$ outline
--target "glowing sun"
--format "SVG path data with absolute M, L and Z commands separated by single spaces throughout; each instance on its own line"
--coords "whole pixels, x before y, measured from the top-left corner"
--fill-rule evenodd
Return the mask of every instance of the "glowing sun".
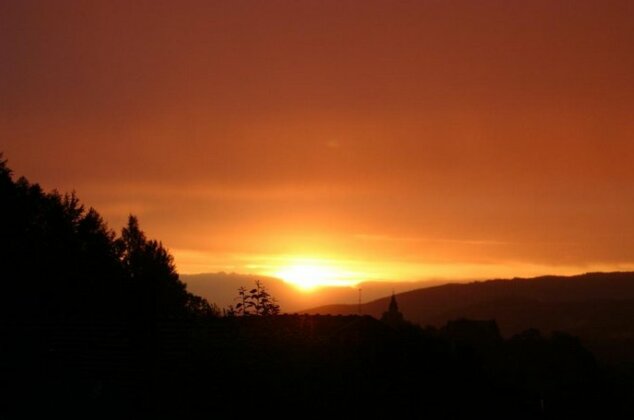
M 280 278 L 286 282 L 293 285 L 302 290 L 307 291 L 311 291 L 318 287 L 329 286 L 352 286 L 358 282 L 351 279 L 349 273 L 330 267 L 313 264 L 294 264 L 282 268 L 274 274 L 276 277 Z

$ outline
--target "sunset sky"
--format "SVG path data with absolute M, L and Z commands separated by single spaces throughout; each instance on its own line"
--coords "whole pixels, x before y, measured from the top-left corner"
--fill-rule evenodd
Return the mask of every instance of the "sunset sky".
M 0 147 L 16 175 L 61 191 L 75 190 L 85 204 L 97 208 L 112 229 L 120 230 L 130 212 L 137 215 L 148 236 L 161 239 L 174 255 L 180 273 L 223 271 L 300 277 L 334 284 L 365 280 L 471 279 L 634 269 L 634 1 L 367 1 L 4 1 L 0 2 Z

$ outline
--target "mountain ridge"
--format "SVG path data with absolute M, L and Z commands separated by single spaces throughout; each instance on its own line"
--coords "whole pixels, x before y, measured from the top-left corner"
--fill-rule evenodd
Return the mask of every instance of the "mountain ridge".
M 496 279 L 463 283 L 451 283 L 416 289 L 395 294 L 400 304 L 406 311 L 411 304 L 413 299 L 424 297 L 429 300 L 433 298 L 445 298 L 441 301 L 429 302 L 431 307 L 445 306 L 448 292 L 456 292 L 462 298 L 471 299 L 473 304 L 497 297 L 525 296 L 541 300 L 557 302 L 601 297 L 618 299 L 627 296 L 634 298 L 634 272 L 593 272 L 571 276 L 559 276 L 551 275 L 528 278 Z M 362 304 L 362 310 L 366 313 L 372 315 L 380 315 L 377 307 L 388 301 L 388 296 Z M 356 309 L 355 305 L 324 305 L 300 311 L 302 313 L 316 313 L 320 310 L 331 310 L 344 311 L 348 308 Z M 549 295 L 550 292 L 563 293 L 564 291 L 569 294 L 564 297 Z
M 503 335 L 509 336 L 534 328 L 547 332 L 565 331 L 579 336 L 595 350 L 607 348 L 611 351 L 625 352 L 615 344 L 615 340 L 634 349 L 634 316 L 634 272 L 596 272 L 570 276 L 543 276 L 532 278 L 497 279 L 460 284 L 449 284 L 417 289 L 396 295 L 400 310 L 409 321 L 425 326 L 439 327 L 451 320 L 460 318 L 496 320 Z M 304 310 L 299 313 L 343 315 L 358 313 L 358 305 L 328 305 Z M 389 296 L 360 305 L 362 312 L 378 318 L 388 308 Z M 634 351 L 628 351 L 628 358 L 634 361 Z

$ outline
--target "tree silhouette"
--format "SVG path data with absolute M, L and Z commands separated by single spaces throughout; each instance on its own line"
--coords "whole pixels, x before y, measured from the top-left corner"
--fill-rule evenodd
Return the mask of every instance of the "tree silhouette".
M 235 309 L 237 315 L 246 316 L 252 315 L 257 316 L 265 316 L 278 315 L 280 312 L 280 308 L 275 298 L 271 296 L 266 288 L 259 279 L 255 281 L 256 287 L 248 291 L 245 287 L 240 287 L 238 290 L 238 296 L 236 300 L 240 301 L 236 304 Z
M 256 288 L 250 291 L 254 309 L 256 314 L 262 316 L 276 315 L 280 313 L 280 308 L 276 301 L 276 299 L 272 297 L 260 280 L 255 280 Z
M 144 232 L 140 229 L 137 217 L 130 215 L 127 226 L 122 230 L 121 238 L 117 242 L 123 266 L 130 278 L 139 305 L 145 315 L 152 314 L 157 317 L 180 317 L 189 315 L 212 316 L 218 316 L 220 312 L 217 307 L 211 305 L 203 298 L 187 292 L 185 284 L 180 280 L 174 264 L 173 258 L 160 242 L 153 240 L 147 240 Z
M 179 278 L 172 257 L 160 242 L 147 239 L 135 216 L 131 216 L 119 239 L 109 228 L 96 210 L 85 208 L 74 193 L 44 192 L 38 184 L 32 184 L 24 177 L 14 181 L 5 159 L 0 153 L 0 265 L 4 269 L 0 285 L 0 319 L 25 317 L 54 321 L 125 320 L 131 315 L 136 318 L 164 318 L 202 316 L 218 316 L 220 311 L 204 299 L 188 292 L 185 285 Z

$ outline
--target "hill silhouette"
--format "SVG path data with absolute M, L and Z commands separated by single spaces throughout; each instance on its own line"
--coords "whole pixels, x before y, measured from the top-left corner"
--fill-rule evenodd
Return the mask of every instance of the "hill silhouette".
M 509 336 L 531 328 L 536 328 L 546 332 L 555 331 L 566 331 L 579 336 L 595 350 L 607 358 L 626 358 L 634 361 L 634 351 L 630 350 L 634 341 L 634 273 L 627 272 L 591 273 L 574 276 L 546 276 L 528 279 L 493 280 L 461 284 L 449 284 L 410 291 L 397 295 L 400 308 L 407 319 L 421 325 L 441 326 L 451 320 L 463 317 L 471 319 L 495 319 L 504 335 Z M 358 305 L 328 305 L 301 311 L 308 314 L 350 314 L 358 312 Z M 386 297 L 362 305 L 362 312 L 379 318 L 390 299 Z

